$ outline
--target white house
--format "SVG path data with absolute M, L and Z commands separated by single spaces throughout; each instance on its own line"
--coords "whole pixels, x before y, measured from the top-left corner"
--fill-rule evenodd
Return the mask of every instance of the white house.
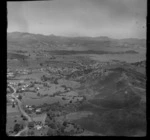
M 37 109 L 36 108 L 36 112 L 41 112 L 41 108 Z
M 30 106 L 27 105 L 24 107 L 28 108 Z
M 39 130 L 43 127 L 39 125 L 36 125 L 36 129 Z

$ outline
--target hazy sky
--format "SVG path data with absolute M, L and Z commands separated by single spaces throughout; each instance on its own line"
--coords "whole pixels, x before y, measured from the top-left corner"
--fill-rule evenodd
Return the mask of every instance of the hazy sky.
M 147 1 L 145 0 L 53 0 L 51 1 L 42 1 L 20 2 L 7 2 L 7 7 L 8 13 L 7 17 L 8 21 L 8 26 L 7 31 L 10 32 L 16 31 L 25 32 L 44 34 L 48 35 L 50 34 L 68 36 L 106 36 L 114 38 L 146 38 L 146 29 Z

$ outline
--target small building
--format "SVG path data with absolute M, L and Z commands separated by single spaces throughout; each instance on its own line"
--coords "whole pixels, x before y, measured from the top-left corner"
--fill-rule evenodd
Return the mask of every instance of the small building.
M 29 106 L 27 105 L 24 107 L 29 108 Z
M 21 90 L 25 90 L 25 88 L 21 88 Z
M 36 129 L 39 130 L 43 127 L 40 125 L 36 125 Z
M 32 111 L 33 109 L 34 108 L 28 107 L 30 108 L 28 109 Z
M 37 111 L 35 112 L 40 113 L 41 112 L 41 108 L 35 110 Z

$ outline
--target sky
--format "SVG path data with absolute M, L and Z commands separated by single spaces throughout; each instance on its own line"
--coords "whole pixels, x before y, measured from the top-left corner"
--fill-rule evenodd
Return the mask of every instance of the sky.
M 113 38 L 146 38 L 146 27 L 147 5 L 147 0 L 49 0 L 45 1 L 11 2 L 7 2 L 7 32 L 12 32 L 16 31 L 23 32 L 27 32 L 31 33 L 49 35 L 51 34 L 63 36 L 72 36 L 70 37 L 79 36 L 89 36 L 93 37 L 98 36 L 107 36 Z

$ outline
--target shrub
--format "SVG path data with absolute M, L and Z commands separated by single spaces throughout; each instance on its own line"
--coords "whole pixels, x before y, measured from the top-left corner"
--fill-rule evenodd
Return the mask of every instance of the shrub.
M 54 123 L 50 123 L 49 126 L 50 128 L 55 129 L 57 128 L 55 124 Z
M 63 127 L 64 125 L 66 128 L 67 124 L 67 121 L 64 121 L 63 123 Z
M 15 124 L 14 128 L 14 132 L 18 133 L 22 128 L 23 130 L 23 125 L 19 124 Z
M 35 135 L 34 134 L 34 131 L 28 131 L 28 135 L 31 136 Z
M 58 133 L 54 130 L 50 128 L 49 127 L 47 134 L 49 136 L 56 136 L 57 134 Z

